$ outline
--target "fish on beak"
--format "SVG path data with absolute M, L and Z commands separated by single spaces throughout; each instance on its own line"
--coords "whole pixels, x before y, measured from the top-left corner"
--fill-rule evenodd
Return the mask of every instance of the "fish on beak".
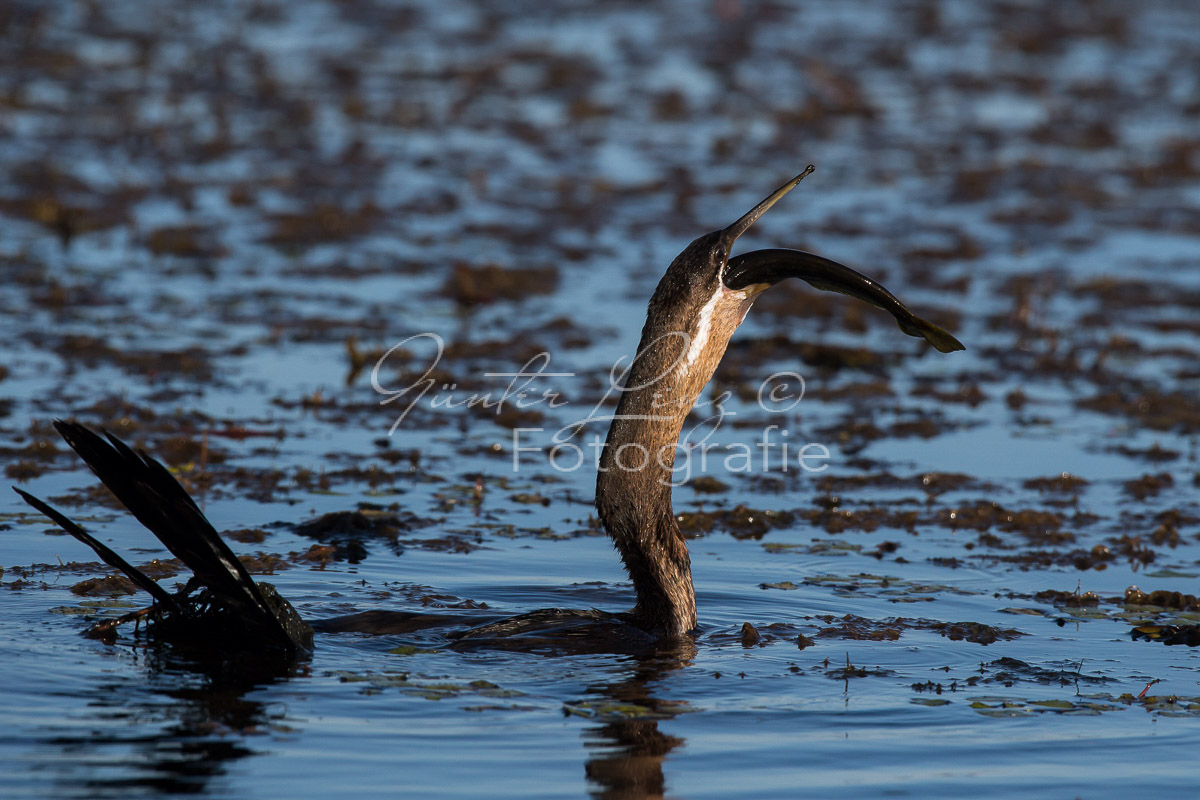
M 881 284 L 848 267 L 819 255 L 799 250 L 781 249 L 762 249 L 729 258 L 721 274 L 722 283 L 727 289 L 744 292 L 750 299 L 774 285 L 789 278 L 798 278 L 821 290 L 836 292 L 853 297 L 890 313 L 905 334 L 924 339 L 940 352 L 946 353 L 965 349 L 964 345 L 944 329 L 917 316 Z M 803 172 L 777 189 L 745 215 L 720 233 L 720 240 L 727 253 L 737 239 L 772 206 L 815 169 L 810 164 Z

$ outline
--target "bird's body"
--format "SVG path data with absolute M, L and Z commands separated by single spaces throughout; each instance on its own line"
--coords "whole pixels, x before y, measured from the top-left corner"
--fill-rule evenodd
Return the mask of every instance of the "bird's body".
M 596 508 L 631 578 L 638 601 L 630 612 L 543 610 L 503 619 L 370 611 L 312 623 L 318 630 L 331 632 L 402 633 L 436 627 L 447 629 L 447 639 L 456 647 L 552 646 L 567 650 L 636 649 L 690 633 L 696 626 L 697 616 L 688 548 L 675 520 L 671 499 L 672 469 L 683 423 L 722 359 L 730 339 L 758 294 L 787 277 L 798 277 L 822 289 L 846 293 L 890 312 L 905 333 L 925 338 L 942 352 L 963 348 L 952 335 L 914 315 L 883 287 L 847 267 L 812 254 L 788 250 L 763 250 L 729 258 L 735 240 L 812 170 L 810 166 L 732 225 L 696 239 L 671 263 L 650 300 L 639 348 L 625 374 L 623 387 L 600 460 L 596 488 Z M 35 498 L 21 494 L 75 537 L 93 547 L 108 563 L 118 567 L 155 596 L 158 616 L 182 623 L 206 613 L 226 613 L 245 637 L 240 646 L 270 646 L 292 654 L 309 651 L 312 631 L 284 599 L 255 585 L 179 484 L 147 454 L 131 451 L 111 434 L 106 440 L 77 423 L 57 422 L 58 430 L 127 508 L 195 572 L 205 594 L 168 595 L 65 518 Z M 222 646 L 239 646 L 227 636 Z

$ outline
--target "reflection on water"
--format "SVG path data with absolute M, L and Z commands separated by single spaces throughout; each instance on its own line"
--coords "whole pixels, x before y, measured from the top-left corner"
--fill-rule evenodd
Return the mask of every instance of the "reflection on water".
M 51 759 L 56 783 L 64 794 L 92 797 L 124 797 L 146 793 L 179 794 L 221 793 L 232 763 L 260 752 L 258 742 L 273 729 L 287 725 L 278 710 L 246 696 L 279 680 L 272 666 L 245 660 L 206 664 L 182 660 L 166 649 L 143 651 L 138 657 L 139 672 L 129 678 L 90 686 L 76 698 L 86 713 L 71 733 L 52 732 L 35 742 L 36 751 L 54 748 L 60 753 Z
M 669 753 L 684 744 L 684 739 L 659 731 L 659 720 L 672 718 L 677 713 L 670 704 L 654 694 L 657 684 L 672 672 L 690 666 L 697 652 L 694 644 L 686 642 L 637 659 L 629 676 L 622 680 L 589 688 L 589 692 L 612 706 L 599 705 L 598 716 L 610 718 L 601 725 L 585 728 L 582 735 L 589 752 L 586 768 L 591 796 L 608 800 L 632 800 L 665 796 L 667 786 L 662 765 Z

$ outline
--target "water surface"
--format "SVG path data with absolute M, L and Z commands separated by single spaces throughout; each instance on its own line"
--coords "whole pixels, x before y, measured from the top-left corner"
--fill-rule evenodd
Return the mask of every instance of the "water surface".
M 0 786 L 11 796 L 424 797 L 1103 797 L 1181 794 L 1195 785 L 1197 651 L 1130 639 L 1132 624 L 1197 622 L 1186 597 L 1155 606 L 1126 604 L 1126 588 L 1196 592 L 1200 264 L 1198 14 L 1188 3 L 669 3 L 303 3 L 17 3 L 0 13 L 0 331 L 0 445 L 8 481 L 55 502 L 136 564 L 169 556 L 106 497 L 49 428 L 55 416 L 106 426 L 171 464 L 215 524 L 243 556 L 272 556 L 270 580 L 309 618 L 371 608 L 517 612 L 545 606 L 626 609 L 633 595 L 591 508 L 594 472 L 548 460 L 551 434 L 588 416 L 604 396 L 612 364 L 636 347 L 647 298 L 669 260 L 695 236 L 728 223 L 810 161 L 819 169 L 754 229 L 744 247 L 809 247 L 869 273 L 968 346 L 942 357 L 850 299 L 782 286 L 756 304 L 705 399 L 729 395 L 713 458 L 674 494 L 691 545 L 701 624 L 694 643 L 644 657 L 447 651 L 439 638 L 318 635 L 314 657 L 283 676 L 201 666 L 130 633 L 109 645 L 79 636 L 92 618 L 135 608 L 144 597 L 79 595 L 71 589 L 106 570 L 14 497 L 2 503 Z M 439 386 L 405 416 L 371 387 L 371 364 L 394 344 L 424 332 L 442 338 Z M 382 536 L 315 542 L 297 523 L 355 509 L 398 515 L 398 527 Z M 553 391 L 565 406 L 449 407 L 476 393 L 497 396 L 542 352 L 530 397 Z M 377 381 L 393 392 L 413 383 L 430 361 L 428 339 L 387 359 Z M 804 395 L 784 409 L 756 403 L 758 387 L 781 370 L 804 377 Z M 807 443 L 828 448 L 822 471 L 803 470 L 794 456 Z M 727 461 L 772 436 L 771 463 Z

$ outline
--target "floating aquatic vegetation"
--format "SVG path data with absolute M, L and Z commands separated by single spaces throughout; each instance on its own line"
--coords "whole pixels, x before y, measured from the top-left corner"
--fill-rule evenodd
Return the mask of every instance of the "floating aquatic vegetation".
M 1145 640 L 1159 642 L 1166 645 L 1185 645 L 1189 647 L 1200 646 L 1200 624 L 1180 625 L 1142 624 L 1133 628 L 1131 635 L 1132 640 Z
M 829 678 L 837 680 L 848 680 L 852 678 L 875 677 L 887 677 L 893 675 L 893 671 L 877 667 L 873 668 L 857 667 L 851 664 L 850 655 L 846 654 L 845 666 L 826 670 L 824 674 Z
M 586 699 L 563 704 L 563 711 L 566 715 L 582 717 L 610 722 L 624 720 L 653 720 L 670 719 L 681 714 L 692 713 L 697 710 L 685 701 L 657 701 L 653 707 L 637 703 L 603 699 Z
M 735 508 L 712 511 L 698 511 L 684 512 L 676 514 L 676 520 L 685 535 L 694 536 L 715 531 L 726 532 L 738 539 L 761 539 L 770 529 L 792 525 L 795 515 L 790 512 L 773 510 L 758 510 L 739 503 Z
M 1113 695 L 1108 693 L 1094 693 L 1076 696 L 1072 699 L 1057 698 L 1051 699 L 1030 699 L 1013 697 L 985 696 L 967 698 L 970 707 L 982 716 L 1007 718 L 1012 717 L 1032 716 L 1043 713 L 1052 713 L 1070 716 L 1092 716 L 1107 712 L 1122 711 L 1138 708 L 1159 716 L 1195 717 L 1200 716 L 1200 697 L 1172 696 L 1137 696 L 1130 694 Z
M 294 526 L 294 531 L 300 535 L 333 545 L 333 557 L 337 560 L 346 560 L 352 563 L 359 563 L 369 553 L 369 544 L 379 541 L 395 552 L 402 548 L 400 534 L 434 525 L 437 520 L 422 518 L 409 511 L 396 508 L 382 509 L 364 505 L 353 511 L 332 512 Z
M 461 262 L 455 264 L 441 292 L 462 306 L 472 306 L 499 301 L 523 300 L 529 297 L 554 293 L 558 284 L 558 270 L 553 267 L 525 268 L 504 268 L 492 264 L 477 266 Z
M 895 576 L 876 575 L 871 573 L 858 573 L 850 575 L 827 574 L 807 577 L 802 582 L 806 585 L 830 586 L 838 594 L 858 596 L 865 593 L 886 596 L 895 601 L 903 602 L 904 596 L 919 595 L 925 596 L 943 593 L 962 596 L 983 594 L 979 591 L 961 586 L 915 582 Z
M 905 632 L 918 630 L 933 631 L 953 641 L 961 640 L 986 645 L 999 641 L 1015 639 L 1027 635 L 1015 629 L 997 627 L 975 622 L 957 622 L 949 623 L 936 620 L 896 617 L 880 619 L 869 619 L 854 615 L 847 614 L 840 618 L 830 615 L 816 617 L 827 625 L 815 634 L 816 638 L 835 638 L 855 640 L 894 641 L 900 639 Z
M 407 672 L 361 673 L 349 671 L 336 671 L 329 674 L 345 684 L 363 684 L 362 693 L 367 694 L 376 694 L 393 688 L 405 694 L 429 700 L 441 700 L 467 696 L 475 696 L 500 699 L 526 696 L 522 692 L 505 688 L 488 680 L 480 679 L 464 682 L 447 681 L 418 676 Z M 415 651 L 401 655 L 414 655 L 420 653 L 435 653 L 439 651 Z
M 102 578 L 90 578 L 75 584 L 70 587 L 72 593 L 83 596 L 116 596 L 131 595 L 137 593 L 139 589 L 133 582 L 123 575 L 112 575 Z
M 777 553 L 793 552 L 813 555 L 818 554 L 822 555 L 843 556 L 862 550 L 863 545 L 838 539 L 819 539 L 815 538 L 806 543 L 787 543 L 769 542 L 763 543 L 762 547 L 768 552 Z

